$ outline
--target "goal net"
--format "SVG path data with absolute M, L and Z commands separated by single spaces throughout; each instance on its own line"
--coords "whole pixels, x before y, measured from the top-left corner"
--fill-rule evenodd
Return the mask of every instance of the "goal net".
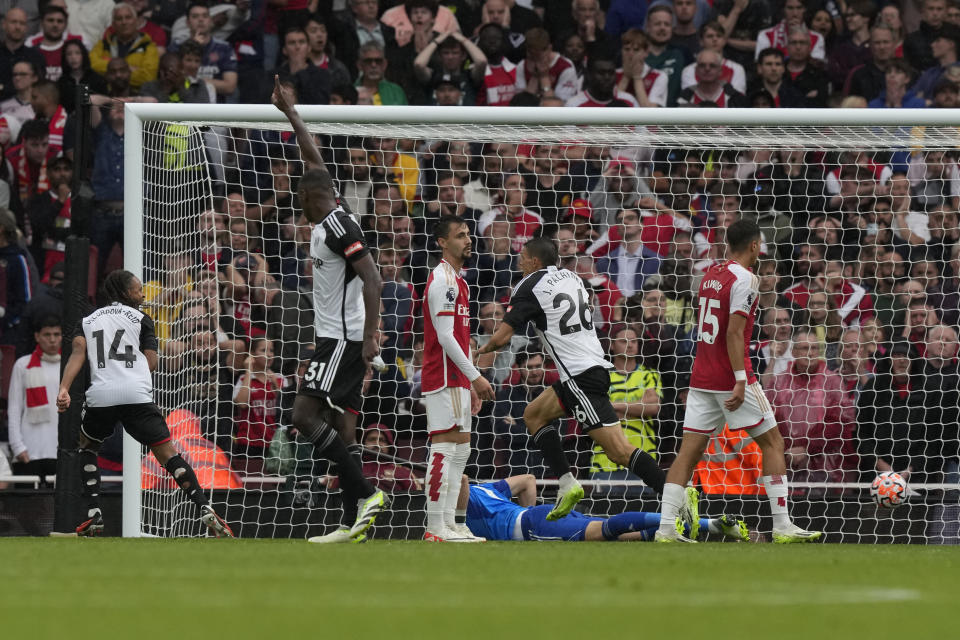
M 387 370 L 367 372 L 357 426 L 366 476 L 394 496 L 390 514 L 375 525 L 375 538 L 419 538 L 424 522 L 423 474 L 428 444 L 420 385 L 423 286 L 440 257 L 431 226 L 443 213 L 464 216 L 473 234 L 473 256 L 467 265 L 474 342 L 483 345 L 501 320 L 520 274 L 517 259 L 524 242 L 540 234 L 556 238 L 563 266 L 582 276 L 592 294 L 592 321 L 613 364 L 609 394 L 629 441 L 668 467 L 677 452 L 696 343 L 713 320 L 695 296 L 704 269 L 725 259 L 725 228 L 741 217 L 756 221 L 763 231 L 763 254 L 756 268 L 760 309 L 749 353 L 785 439 L 792 516 L 800 526 L 827 531 L 828 541 L 953 544 L 960 541 L 957 327 L 960 320 L 958 117 L 948 112 L 574 109 L 352 108 L 302 108 L 346 206 L 356 215 L 384 280 L 380 342 Z M 291 408 L 313 344 L 310 226 L 301 219 L 296 194 L 302 163 L 288 124 L 272 106 L 127 105 L 127 263 L 146 283 L 146 311 L 155 319 L 162 349 L 155 391 L 177 445 L 197 471 L 215 506 L 242 537 L 302 537 L 329 532 L 341 519 L 336 473 L 291 431 Z M 539 479 L 540 499 L 552 502 L 556 486 L 523 423 L 524 407 L 559 376 L 532 333 L 518 332 L 507 349 L 478 363 L 498 394 L 475 418 L 468 476 L 478 482 L 531 472 Z M 760 541 L 770 533 L 769 510 L 760 486 L 760 451 L 743 433 L 723 427 L 713 438 L 694 476 L 707 515 L 742 514 Z M 194 512 L 153 458 L 129 440 L 125 462 L 125 535 L 201 536 Z M 588 493 L 580 509 L 598 517 L 628 510 L 659 511 L 659 497 L 602 453 L 572 418 L 558 422 L 567 453 Z M 899 503 L 894 509 L 877 503 L 871 484 L 884 470 L 900 473 L 906 487 L 888 482 L 878 496 Z

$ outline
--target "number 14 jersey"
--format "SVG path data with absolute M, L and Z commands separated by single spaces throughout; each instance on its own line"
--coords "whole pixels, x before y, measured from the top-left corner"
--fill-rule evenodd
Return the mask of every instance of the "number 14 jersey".
M 504 321 L 517 332 L 524 331 L 527 321 L 532 321 L 536 332 L 546 352 L 557 365 L 561 383 L 594 367 L 613 368 L 604 357 L 604 352 L 595 332 L 588 295 L 580 277 L 571 271 L 551 266 L 526 276 L 515 288 Z
M 714 265 L 707 269 L 700 284 L 698 295 L 699 318 L 696 354 L 691 377 L 690 388 L 707 391 L 731 391 L 735 385 L 735 379 L 727 351 L 726 336 L 730 315 L 738 314 L 747 318 L 744 330 L 744 365 L 749 384 L 753 384 L 756 380 L 747 351 L 750 343 L 758 304 L 758 277 L 735 261 L 731 260 Z
M 152 378 L 148 363 L 143 352 L 147 350 L 157 351 L 158 344 L 152 319 L 137 309 L 116 302 L 99 309 L 82 320 L 77 335 L 83 335 L 86 341 L 87 358 L 90 366 L 91 383 L 86 392 L 86 405 L 92 407 L 108 407 L 120 405 L 150 403 L 154 402 Z

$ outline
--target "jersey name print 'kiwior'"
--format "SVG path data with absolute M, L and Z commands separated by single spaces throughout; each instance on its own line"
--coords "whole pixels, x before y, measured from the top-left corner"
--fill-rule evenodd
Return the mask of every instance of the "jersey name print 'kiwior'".
M 370 253 L 359 225 L 353 215 L 338 207 L 315 226 L 312 233 L 310 254 L 313 262 L 313 300 L 316 336 L 343 340 L 362 341 L 365 315 L 362 293 L 363 284 L 350 262 Z
M 551 266 L 528 275 L 518 284 L 510 301 L 510 307 L 503 320 L 517 332 L 521 332 L 528 321 L 533 322 L 538 337 L 551 358 L 557 363 L 562 382 L 593 367 L 613 368 L 604 357 L 604 352 L 594 329 L 588 294 L 579 275 L 571 271 Z
M 86 341 L 87 358 L 90 366 L 91 383 L 86 393 L 86 404 L 91 407 L 105 407 L 129 404 L 153 403 L 153 384 L 148 362 L 143 352 L 147 350 L 157 351 L 158 347 L 153 320 L 147 315 L 137 309 L 115 302 L 94 312 L 81 320 L 78 335 L 81 331 Z

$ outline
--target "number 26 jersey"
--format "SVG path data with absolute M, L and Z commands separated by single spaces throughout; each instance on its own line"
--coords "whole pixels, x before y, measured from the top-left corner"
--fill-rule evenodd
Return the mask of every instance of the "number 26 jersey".
M 115 302 L 97 310 L 82 320 L 77 335 L 83 335 L 86 341 L 87 360 L 90 366 L 91 383 L 86 392 L 86 405 L 92 407 L 107 407 L 121 405 L 150 403 L 154 402 L 152 378 L 147 360 L 143 352 L 147 350 L 157 351 L 158 345 L 152 318 L 137 309 Z
M 533 322 L 536 333 L 549 357 L 556 363 L 561 383 L 594 367 L 613 368 L 604 357 L 604 352 L 595 332 L 588 295 L 580 277 L 571 271 L 550 266 L 526 276 L 515 288 L 504 321 L 517 332 L 523 331 L 528 321 Z
M 749 384 L 753 384 L 756 380 L 747 351 L 750 343 L 759 299 L 757 276 L 736 262 L 731 260 L 711 266 L 705 273 L 698 290 L 698 328 L 696 354 L 689 388 L 708 391 L 731 391 L 736 383 L 727 350 L 726 337 L 730 317 L 735 314 L 744 316 L 746 320 L 744 331 L 744 365 Z

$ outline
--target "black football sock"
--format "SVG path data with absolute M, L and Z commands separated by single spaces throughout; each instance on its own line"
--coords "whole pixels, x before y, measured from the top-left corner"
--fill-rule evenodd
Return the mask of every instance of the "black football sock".
M 164 466 L 190 500 L 199 507 L 207 506 L 208 501 L 192 467 L 178 454 L 171 457 Z
M 99 496 L 101 485 L 101 478 L 97 458 L 97 452 L 89 449 L 79 449 L 78 453 L 81 466 L 81 476 L 83 488 L 83 492 L 86 499 L 88 508 L 87 515 L 88 518 L 93 517 L 94 513 L 100 510 L 100 503 Z
M 629 466 L 630 471 L 641 479 L 648 486 L 654 489 L 658 494 L 662 494 L 666 477 L 666 473 L 660 469 L 653 457 L 646 452 L 640 449 L 636 449 L 630 457 Z
M 313 430 L 315 436 L 312 440 L 314 446 L 315 454 L 328 460 L 336 465 L 341 487 L 344 514 L 343 518 L 345 523 L 353 524 L 357 515 L 357 502 L 360 498 L 372 495 L 375 490 L 372 486 L 364 477 L 354 458 L 335 430 L 324 423 Z
M 547 425 L 538 430 L 533 436 L 533 440 L 541 451 L 545 461 L 553 474 L 559 478 L 570 472 L 570 466 L 563 451 L 561 441 L 556 428 L 551 425 Z

